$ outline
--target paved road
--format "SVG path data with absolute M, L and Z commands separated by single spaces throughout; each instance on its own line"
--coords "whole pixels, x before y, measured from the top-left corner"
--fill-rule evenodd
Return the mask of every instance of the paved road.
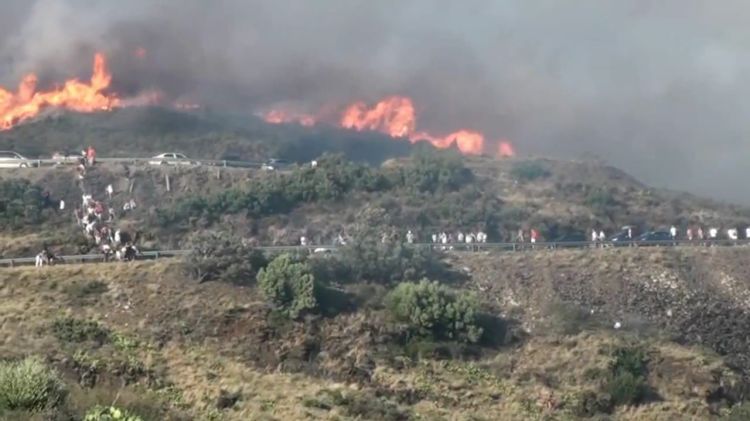
M 142 158 L 96 158 L 96 163 L 110 163 L 139 164 L 148 164 L 152 161 L 162 161 L 167 162 L 166 166 L 192 167 L 199 166 L 222 167 L 249 168 L 261 168 L 263 162 L 259 161 L 244 161 L 222 160 L 190 159 L 190 161 L 200 165 L 192 165 L 185 162 L 166 159 Z M 31 168 L 60 165 L 63 166 L 71 166 L 77 164 L 74 161 L 65 159 L 59 160 L 49 158 L 45 159 L 29 159 Z
M 534 245 L 527 243 L 481 243 L 465 244 L 461 243 L 441 244 L 423 243 L 413 244 L 413 247 L 438 251 L 462 251 L 466 252 L 489 251 L 518 252 L 540 252 L 555 249 L 571 249 L 583 252 L 603 247 L 607 248 L 640 247 L 727 247 L 746 246 L 750 245 L 750 239 L 734 240 L 690 241 L 685 240 L 618 243 L 564 242 L 566 243 L 541 242 Z M 318 245 L 308 246 L 263 246 L 255 248 L 271 253 L 287 252 L 304 254 L 311 253 L 336 252 L 340 246 Z M 142 252 L 138 259 L 145 260 L 180 257 L 189 254 L 191 250 L 156 250 Z M 104 262 L 104 256 L 100 254 L 88 254 L 86 255 L 72 255 L 62 256 L 62 264 L 83 263 L 97 263 Z M 11 267 L 35 264 L 35 257 L 0 258 L 0 267 Z

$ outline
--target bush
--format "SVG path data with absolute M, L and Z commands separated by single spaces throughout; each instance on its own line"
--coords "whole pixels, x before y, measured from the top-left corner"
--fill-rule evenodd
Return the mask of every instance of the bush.
M 63 342 L 67 342 L 78 343 L 88 341 L 93 341 L 100 344 L 107 340 L 109 336 L 109 331 L 97 322 L 92 320 L 83 320 L 67 317 L 56 319 L 52 325 L 52 333 L 57 339 Z
M 399 185 L 422 192 L 430 192 L 428 193 L 455 191 L 472 181 L 473 173 L 463 165 L 463 161 L 460 155 L 451 152 L 426 150 L 415 154 L 411 165 L 404 168 L 400 175 Z
M 52 205 L 45 202 L 41 189 L 37 186 L 32 185 L 28 180 L 4 180 L 0 182 L 0 227 L 15 229 L 27 225 L 40 223 L 42 211 L 46 205 Z
M 417 284 L 411 283 L 401 283 L 387 296 L 386 300 L 389 311 L 395 320 L 406 324 L 413 334 L 424 337 L 431 337 L 437 340 L 452 340 L 460 342 L 476 343 L 481 339 L 483 330 L 479 323 L 479 306 L 472 296 L 465 294 L 456 295 L 444 286 L 437 283 L 424 280 Z
M 520 181 L 533 181 L 539 179 L 548 177 L 550 173 L 540 162 L 521 162 L 514 165 L 510 172 L 511 176 Z
M 319 287 L 317 284 L 310 268 L 306 263 L 294 262 L 289 254 L 282 254 L 269 263 L 267 267 L 260 270 L 258 274 L 258 283 L 265 297 L 281 311 L 289 317 L 298 318 L 302 313 L 315 311 L 318 306 Z
M 610 363 L 610 374 L 605 386 L 605 390 L 611 396 L 613 404 L 618 405 L 635 405 L 641 403 L 648 395 L 649 391 L 649 387 L 646 381 L 648 359 L 644 350 L 636 347 L 624 347 L 615 349 L 613 353 L 614 360 Z
M 348 277 L 350 281 L 369 281 L 381 283 L 412 281 L 424 278 L 441 278 L 448 275 L 448 271 L 438 254 L 425 249 L 419 249 L 403 243 L 383 243 L 373 234 L 356 241 L 340 249 L 340 253 L 337 257 L 340 267 L 338 273 L 343 274 Z
M 48 367 L 40 360 L 34 357 L 30 357 L 20 361 L 6 362 L 0 363 L 0 408 L 10 410 L 40 411 L 58 406 L 63 400 L 65 396 L 64 386 L 57 373 Z
M 592 417 L 600 413 L 610 414 L 613 409 L 613 403 L 611 397 L 607 394 L 597 393 L 590 390 L 586 390 L 575 395 L 571 407 L 571 412 L 578 417 Z
M 721 419 L 725 421 L 745 421 L 750 419 L 750 403 L 745 402 L 743 403 L 736 404 L 727 410 L 725 410 Z
M 258 271 L 267 264 L 267 260 L 261 251 L 245 246 L 237 239 L 222 237 L 216 234 L 200 235 L 187 244 L 191 251 L 184 261 L 183 269 L 188 276 L 200 282 L 219 280 L 240 285 L 251 284 L 255 279 Z
M 112 406 L 97 406 L 88 410 L 85 415 L 84 421 L 143 421 L 142 418 L 125 410 Z

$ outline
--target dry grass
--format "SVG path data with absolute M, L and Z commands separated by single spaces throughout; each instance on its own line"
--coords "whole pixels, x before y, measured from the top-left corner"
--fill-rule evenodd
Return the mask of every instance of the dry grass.
M 252 324 L 240 324 L 226 332 L 199 337 L 179 335 L 180 320 L 210 328 L 221 320 L 212 316 L 231 309 L 250 309 L 262 305 L 254 291 L 218 283 L 196 284 L 182 279 L 175 262 L 162 261 L 127 264 L 97 264 L 36 269 L 19 268 L 0 271 L 0 354 L 11 357 L 32 354 L 48 355 L 63 352 L 45 329 L 54 318 L 62 314 L 98 320 L 110 329 L 138 339 L 142 344 L 133 352 L 141 362 L 162 374 L 163 380 L 174 385 L 174 405 L 203 419 L 247 420 L 252 419 L 347 419 L 338 407 L 329 410 L 305 406 L 305 401 L 326 390 L 380 390 L 394 396 L 421 396 L 410 408 L 421 419 L 467 420 L 472 419 L 570 419 L 563 405 L 581 391 L 599 389 L 599 380 L 590 376 L 593 371 L 606 369 L 609 359 L 605 350 L 634 339 L 602 331 L 588 331 L 575 335 L 534 336 L 518 346 L 502 350 L 494 356 L 472 362 L 450 361 L 423 361 L 398 367 L 377 359 L 373 384 L 348 384 L 325 377 L 281 372 L 274 367 L 258 367 L 244 352 L 240 342 L 258 340 Z M 709 415 L 705 397 L 721 381 L 731 381 L 732 375 L 717 356 L 652 338 L 639 340 L 655 354 L 649 381 L 663 400 L 640 407 L 618 409 L 613 419 L 703 419 Z M 357 329 L 346 330 L 359 318 L 355 315 L 326 321 L 323 326 L 348 343 L 356 344 Z M 108 287 L 83 307 L 70 297 L 71 291 L 80 291 L 80 286 L 95 279 Z M 505 268 L 547 267 L 543 256 L 524 254 L 500 259 Z M 233 408 L 221 411 L 216 408 L 216 400 L 222 390 L 239 393 L 240 398 Z M 97 395 L 78 390 L 76 399 L 87 404 L 112 397 L 109 391 Z M 514 286 L 519 295 L 533 300 L 551 291 L 540 290 L 530 294 L 518 284 Z M 644 264 L 636 251 L 627 250 L 625 262 Z M 154 331 L 173 333 L 161 347 L 154 342 L 162 334 Z M 554 281 L 557 265 L 541 271 Z M 574 252 L 556 252 L 573 260 Z M 596 255 L 579 259 L 597 259 Z M 616 264 L 607 263 L 610 271 Z M 127 399 L 137 401 L 135 394 Z

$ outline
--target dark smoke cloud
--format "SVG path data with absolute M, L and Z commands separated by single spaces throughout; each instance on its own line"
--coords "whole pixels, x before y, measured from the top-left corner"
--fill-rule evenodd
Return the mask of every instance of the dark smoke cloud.
M 472 126 L 494 137 L 510 137 L 522 153 L 569 157 L 595 155 L 651 183 L 745 203 L 743 180 L 750 155 L 748 112 L 750 28 L 750 6 L 745 1 L 663 0 L 502 1 L 360 0 L 273 1 L 133 0 L 126 2 L 83 0 L 4 0 L 0 17 L 0 84 L 14 85 L 24 72 L 35 70 L 46 81 L 72 74 L 87 75 L 93 50 L 105 50 L 111 59 L 117 89 L 133 93 L 152 87 L 212 105 L 239 107 L 249 111 L 283 101 L 312 109 L 359 99 L 374 100 L 396 92 L 414 97 L 420 112 L 420 126 L 436 131 Z M 148 55 L 142 61 L 132 55 L 135 48 L 145 47 Z

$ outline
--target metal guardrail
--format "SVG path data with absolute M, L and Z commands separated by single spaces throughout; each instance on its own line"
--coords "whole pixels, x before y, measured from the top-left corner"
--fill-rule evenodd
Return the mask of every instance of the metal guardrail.
M 611 242 L 559 242 L 517 243 L 513 242 L 493 243 L 423 243 L 411 244 L 415 248 L 440 251 L 505 251 L 509 252 L 518 251 L 538 251 L 560 249 L 577 249 L 582 250 L 598 248 L 656 247 L 667 247 L 690 246 L 698 247 L 723 246 L 745 246 L 750 245 L 750 239 L 732 240 L 725 240 L 682 240 Z M 340 246 L 332 245 L 310 245 L 308 246 L 268 246 L 254 247 L 257 249 L 269 252 L 289 252 L 302 253 L 335 252 Z M 162 258 L 172 258 L 188 255 L 192 250 L 159 250 L 157 251 L 144 251 L 138 256 L 138 260 L 152 260 Z M 57 264 L 105 262 L 105 256 L 100 254 L 58 256 L 63 259 Z M 0 267 L 10 267 L 35 264 L 36 257 L 0 258 Z
M 179 160 L 175 159 L 159 159 L 151 157 L 152 158 L 96 158 L 96 163 L 121 163 L 137 165 L 138 164 L 148 164 L 152 162 L 163 162 L 171 166 L 203 166 L 233 168 L 261 168 L 263 162 L 257 161 L 212 160 L 198 159 Z M 33 169 L 33 167 L 74 165 L 77 161 L 69 158 L 59 159 L 46 158 L 44 159 L 28 159 L 27 161 Z

